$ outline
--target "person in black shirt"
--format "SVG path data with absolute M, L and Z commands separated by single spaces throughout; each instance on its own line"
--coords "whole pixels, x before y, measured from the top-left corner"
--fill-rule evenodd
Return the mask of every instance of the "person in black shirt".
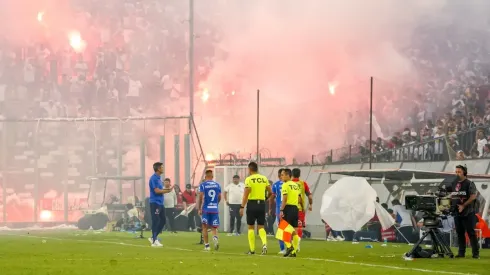
M 455 217 L 454 217 L 458 240 L 458 245 L 459 249 L 457 258 L 461 258 L 465 257 L 466 247 L 466 238 L 465 233 L 467 233 L 471 243 L 473 258 L 479 259 L 479 247 L 478 242 L 474 228 L 476 224 L 476 216 L 475 201 L 477 197 L 477 190 L 474 182 L 467 179 L 467 167 L 459 164 L 456 168 L 457 179 L 453 183 L 450 191 L 452 192 L 452 207 L 455 213 Z
M 270 197 L 269 201 L 272 201 L 272 205 L 271 203 L 267 203 L 266 206 L 266 222 L 265 229 L 267 234 L 270 235 L 274 235 L 274 228 L 273 226 L 276 219 L 275 212 L 270 210 L 275 209 L 275 206 L 273 205 L 274 201 L 271 196 L 272 196 L 272 194 L 268 194 L 268 192 L 266 189 L 266 197 Z M 273 183 L 271 180 L 270 181 L 269 179 L 269 183 L 272 187 Z

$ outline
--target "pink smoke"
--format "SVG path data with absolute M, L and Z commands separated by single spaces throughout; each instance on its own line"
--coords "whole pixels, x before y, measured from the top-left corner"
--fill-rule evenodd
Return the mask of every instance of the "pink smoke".
M 235 6 L 228 3 L 212 11 L 200 4 L 196 9 L 203 15 L 214 12 L 219 15 L 219 26 L 224 28 L 223 40 L 219 47 L 229 55 L 225 61 L 217 62 L 207 78 L 199 84 L 199 91 L 209 90 L 208 102 L 196 104 L 196 114 L 203 117 L 199 124 L 205 150 L 212 153 L 236 152 L 256 152 L 256 90 L 261 89 L 260 108 L 260 147 L 269 149 L 275 155 L 306 159 L 320 151 L 343 146 L 346 138 L 344 131 L 348 112 L 365 112 L 369 105 L 369 76 L 377 77 L 376 98 L 381 98 L 393 88 L 400 87 L 402 83 L 417 80 L 417 74 L 412 67 L 410 61 L 401 50 L 408 43 L 421 15 L 438 13 L 444 1 L 433 1 L 429 4 L 419 1 L 401 6 L 389 0 L 372 2 L 348 1 L 250 1 Z M 331 85 L 336 86 L 334 95 L 328 90 Z M 236 96 L 230 96 L 231 89 L 238 90 Z M 231 88 L 224 88 L 226 82 L 232 82 Z

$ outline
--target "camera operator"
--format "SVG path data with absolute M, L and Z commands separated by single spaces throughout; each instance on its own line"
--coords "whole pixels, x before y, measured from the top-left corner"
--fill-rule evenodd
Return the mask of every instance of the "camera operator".
M 477 190 L 474 182 L 467 179 L 467 170 L 466 166 L 458 165 L 455 172 L 458 178 L 453 182 L 451 190 L 447 190 L 452 192 L 451 205 L 453 213 L 455 213 L 455 224 L 457 233 L 459 250 L 458 253 L 457 258 L 461 258 L 465 257 L 466 245 L 466 240 L 465 233 L 467 233 L 471 243 L 473 258 L 479 259 L 479 247 L 478 242 L 474 228 L 476 224 L 475 205 L 475 201 L 477 197 Z

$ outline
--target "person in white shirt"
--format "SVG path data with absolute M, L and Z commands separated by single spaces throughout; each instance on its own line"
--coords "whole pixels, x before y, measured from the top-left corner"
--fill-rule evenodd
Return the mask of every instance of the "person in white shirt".
M 171 233 L 176 233 L 174 221 L 175 219 L 175 206 L 177 202 L 177 196 L 174 188 L 171 188 L 171 182 L 169 178 L 165 178 L 164 181 L 164 187 L 168 189 L 172 189 L 169 193 L 165 193 L 164 196 L 164 201 L 165 215 L 168 220 L 167 227 L 168 231 L 173 232 Z
M 140 95 L 140 90 L 142 87 L 142 85 L 140 81 L 138 80 L 129 79 L 129 87 L 127 96 L 130 97 L 139 97 Z
M 479 130 L 477 133 L 477 137 L 476 146 L 479 153 L 479 155 L 481 158 L 484 154 L 485 153 L 484 148 L 487 143 L 488 143 L 484 135 L 483 131 Z
M 225 189 L 224 195 L 226 204 L 229 206 L 230 226 L 229 235 L 233 234 L 235 227 L 236 223 L 236 234 L 240 236 L 241 230 L 241 217 L 239 213 L 243 196 L 244 190 L 244 184 L 240 181 L 240 177 L 237 175 L 233 175 L 233 183 L 227 185 Z
M 413 241 L 414 237 L 413 231 L 416 224 L 414 217 L 412 215 L 411 211 L 407 210 L 405 206 L 401 204 L 399 200 L 398 199 L 394 199 L 391 203 L 392 203 L 392 209 L 395 216 L 395 220 L 399 225 L 399 233 L 401 234 L 407 239 L 411 242 Z M 405 240 L 402 236 L 401 240 Z
M 443 132 L 441 127 L 438 127 L 434 136 L 435 141 L 434 142 L 434 161 L 441 161 L 442 159 L 443 154 L 444 150 L 444 138 L 442 138 L 446 135 Z

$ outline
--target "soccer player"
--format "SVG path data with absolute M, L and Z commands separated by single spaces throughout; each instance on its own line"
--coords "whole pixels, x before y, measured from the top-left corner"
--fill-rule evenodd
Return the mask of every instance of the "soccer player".
M 284 169 L 282 167 L 278 172 L 278 176 L 279 180 L 274 183 L 272 187 L 272 196 L 269 201 L 270 209 L 269 211 L 272 211 L 272 206 L 271 208 L 274 198 L 275 200 L 275 205 L 276 205 L 275 209 L 276 213 L 276 218 L 279 225 L 279 223 L 281 218 L 280 214 L 281 200 L 282 199 L 281 188 L 283 183 L 281 180 L 281 174 Z M 284 254 L 285 252 L 285 247 L 284 242 L 280 240 L 279 242 L 280 250 L 279 254 Z M 271 215 L 271 213 L 268 214 Z
M 308 200 L 308 210 L 312 212 L 312 206 L 313 202 L 312 195 L 309 188 L 308 183 L 300 179 L 301 174 L 301 170 L 298 168 L 294 168 L 292 171 L 292 181 L 297 183 L 300 187 L 302 203 L 300 203 L 298 207 L 299 211 L 298 216 L 299 219 L 298 224 L 298 231 L 299 241 L 297 249 L 299 252 L 300 248 L 300 244 L 303 234 L 303 230 L 306 226 L 305 219 L 305 212 L 306 206 L 305 204 L 307 196 Z
M 218 240 L 217 229 L 220 223 L 219 220 L 219 203 L 221 200 L 221 188 L 219 184 L 213 180 L 213 171 L 208 169 L 205 173 L 205 181 L 200 184 L 199 191 L 199 201 L 198 212 L 201 217 L 202 221 L 202 233 L 204 241 L 205 249 L 204 247 L 205 252 L 210 250 L 208 234 L 208 228 L 212 228 L 211 229 L 213 235 L 214 249 L 217 250 L 219 249 L 219 244 Z
M 252 162 L 248 164 L 249 174 L 245 181 L 245 189 L 240 210 L 240 216 L 243 216 L 245 205 L 247 208 L 246 212 L 247 216 L 246 220 L 248 227 L 248 231 L 249 251 L 246 253 L 250 255 L 255 254 L 255 232 L 254 228 L 256 222 L 258 227 L 259 236 L 262 242 L 262 255 L 267 254 L 267 235 L 264 227 L 266 216 L 266 211 L 265 207 L 266 199 L 266 190 L 269 195 L 273 194 L 270 186 L 268 178 L 258 173 L 258 163 Z
M 282 194 L 281 213 L 282 218 L 292 226 L 296 229 L 292 234 L 292 242 L 285 242 L 287 249 L 283 257 L 296 257 L 297 248 L 299 244 L 299 237 L 296 231 L 297 231 L 299 219 L 298 215 L 299 211 L 298 206 L 302 203 L 300 194 L 301 194 L 300 188 L 297 183 L 291 181 L 291 177 L 292 173 L 290 169 L 287 168 L 282 171 L 281 178 L 283 182 L 281 193 Z
M 148 239 L 153 247 L 159 247 L 163 246 L 158 240 L 158 236 L 162 231 L 165 225 L 166 221 L 164 205 L 164 194 L 171 192 L 172 187 L 164 189 L 161 177 L 163 173 L 163 163 L 159 162 L 153 163 L 153 169 L 155 173 L 150 177 L 149 182 L 150 195 L 149 200 L 150 206 L 150 210 L 152 222 L 152 236 Z

